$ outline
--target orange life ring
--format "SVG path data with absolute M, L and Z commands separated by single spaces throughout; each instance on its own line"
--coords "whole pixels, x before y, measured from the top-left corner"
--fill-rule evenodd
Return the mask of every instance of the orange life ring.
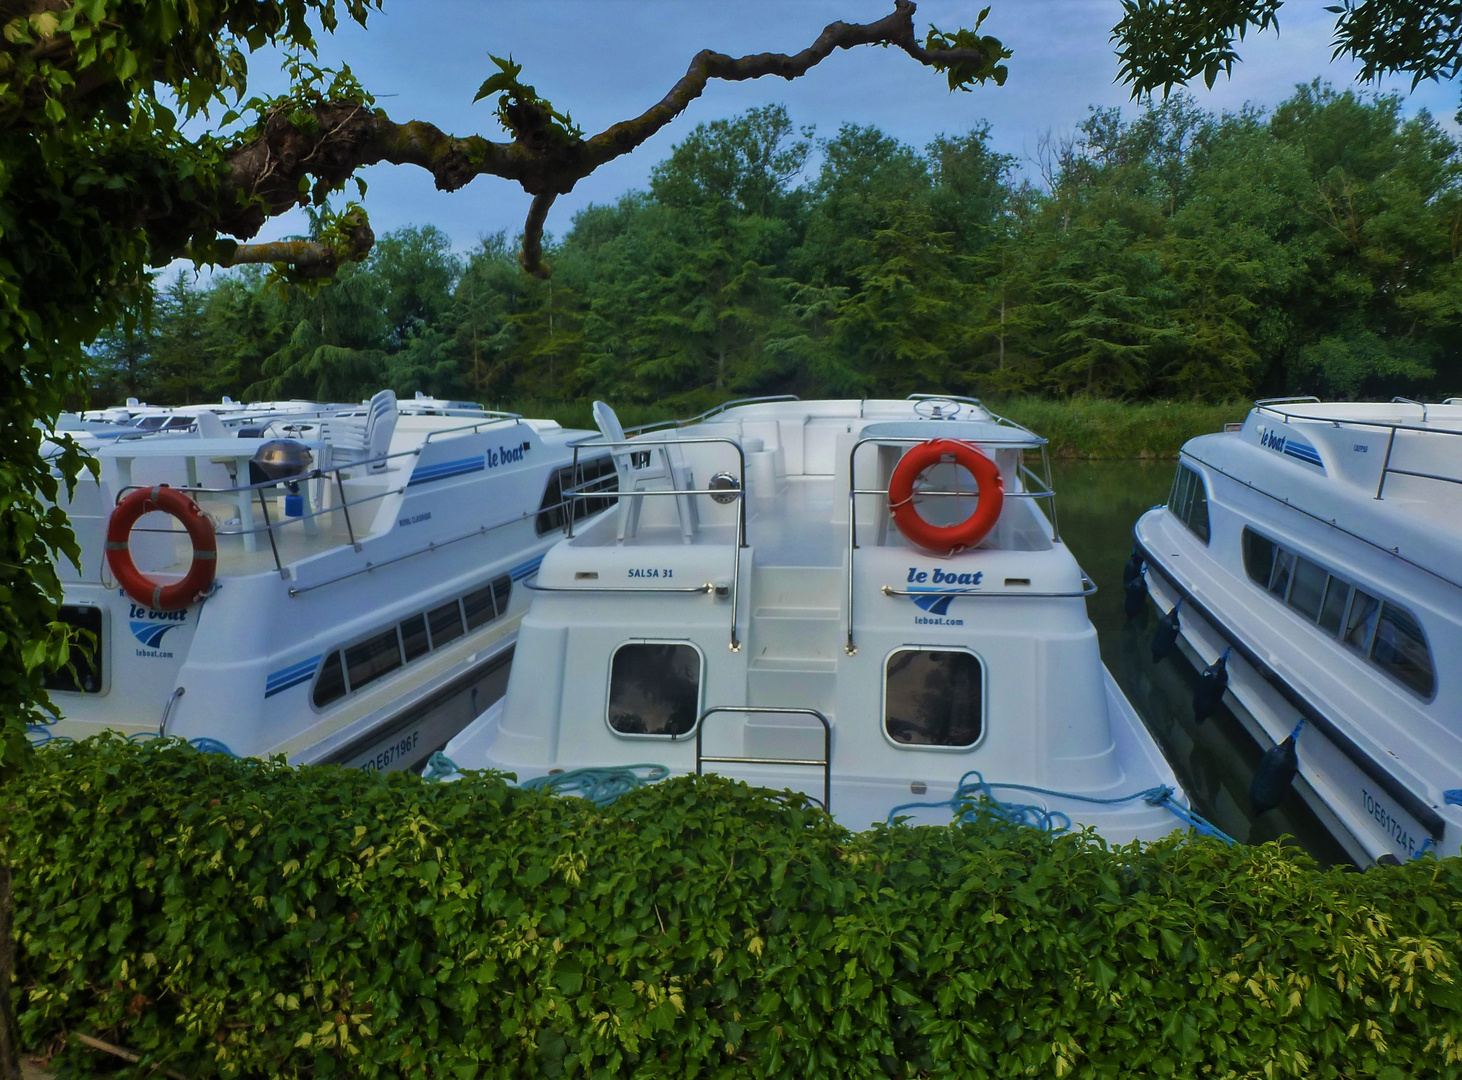
M 211 523 L 192 499 L 166 485 L 134 489 L 116 506 L 109 520 L 106 539 L 106 559 L 118 583 L 133 600 L 154 610 L 170 611 L 183 609 L 207 594 L 215 578 L 217 562 L 216 536 Z M 193 558 L 189 570 L 182 580 L 170 585 L 158 584 L 138 570 L 130 553 L 129 538 L 132 528 L 143 515 L 154 511 L 166 512 L 181 521 L 193 543 Z
M 896 527 L 912 544 L 931 552 L 950 555 L 977 545 L 993 528 L 1003 508 L 1003 481 L 996 463 L 971 444 L 950 439 L 933 439 L 915 446 L 904 454 L 894 471 L 888 489 L 891 513 Z M 979 500 L 974 512 L 962 522 L 947 526 L 933 525 L 921 517 L 912 502 L 915 483 L 925 470 L 935 465 L 950 461 L 968 470 L 975 479 Z

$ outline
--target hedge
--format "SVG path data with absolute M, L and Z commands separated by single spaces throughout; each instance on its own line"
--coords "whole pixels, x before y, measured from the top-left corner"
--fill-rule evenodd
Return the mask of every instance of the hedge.
M 985 817 L 961 826 L 846 831 L 799 796 L 761 791 L 717 777 L 676 779 L 626 795 L 610 808 L 515 788 L 493 773 L 442 786 L 413 776 L 232 759 L 169 744 L 101 739 L 43 750 L 9 822 L 17 891 L 18 1005 L 27 1046 L 61 1047 L 65 1067 L 108 1071 L 120 1064 L 63 1038 L 75 1032 L 128 1047 L 143 1055 L 123 1076 L 445 1077 L 1332 1077 L 1462 1076 L 1462 997 L 1458 990 L 1462 861 L 1428 858 L 1388 870 L 1327 871 L 1273 844 L 1247 848 L 1175 836 L 1146 846 L 1109 847 L 1093 835 L 1052 836 Z

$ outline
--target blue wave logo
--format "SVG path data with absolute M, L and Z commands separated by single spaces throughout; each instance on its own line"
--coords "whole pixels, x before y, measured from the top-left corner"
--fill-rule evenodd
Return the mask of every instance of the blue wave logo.
M 129 622 L 129 627 L 135 638 L 147 648 L 155 649 L 159 648 L 163 637 L 168 631 L 177 627 L 179 623 L 161 623 L 134 620 Z
M 949 594 L 938 595 L 932 595 L 912 597 L 913 602 L 922 609 L 931 614 L 943 617 L 947 613 L 949 606 L 955 597 Z

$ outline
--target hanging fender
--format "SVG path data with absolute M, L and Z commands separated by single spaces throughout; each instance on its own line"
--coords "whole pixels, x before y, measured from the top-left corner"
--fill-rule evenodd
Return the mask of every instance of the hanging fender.
M 114 509 L 108 523 L 106 542 L 107 562 L 119 585 L 136 603 L 158 611 L 181 610 L 207 595 L 215 579 L 217 560 L 216 536 L 211 523 L 192 499 L 166 485 L 132 490 Z M 193 551 L 191 565 L 182 580 L 166 585 L 153 581 L 137 568 L 130 552 L 129 539 L 132 528 L 143 515 L 155 511 L 167 513 L 180 521 L 192 541 Z
M 971 444 L 949 439 L 932 439 L 909 449 L 899 461 L 890 480 L 888 494 L 891 514 L 897 530 L 914 545 L 933 554 L 952 555 L 977 545 L 994 528 L 1003 507 L 1003 481 L 998 468 L 991 459 Z M 975 478 L 978 503 L 972 514 L 962 522 L 947 526 L 934 525 L 924 519 L 913 505 L 914 485 L 924 471 L 947 461 L 964 468 Z

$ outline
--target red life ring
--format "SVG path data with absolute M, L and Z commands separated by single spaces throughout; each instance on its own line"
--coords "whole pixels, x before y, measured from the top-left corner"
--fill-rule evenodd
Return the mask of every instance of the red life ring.
M 933 439 L 915 446 L 904 454 L 894 471 L 888 489 L 891 513 L 896 527 L 912 544 L 931 552 L 950 555 L 977 545 L 994 527 L 1003 507 L 1003 481 L 996 463 L 971 444 L 950 439 Z M 914 485 L 923 472 L 935 465 L 950 461 L 968 470 L 975 479 L 979 498 L 975 511 L 962 522 L 947 526 L 932 525 L 921 517 L 913 504 Z
M 118 583 L 133 600 L 154 610 L 170 611 L 183 609 L 207 594 L 215 578 L 217 559 L 216 536 L 209 520 L 188 496 L 165 485 L 134 489 L 116 506 L 109 520 L 106 541 L 107 561 Z M 182 580 L 170 585 L 156 583 L 138 570 L 130 554 L 129 538 L 132 528 L 143 515 L 154 511 L 165 512 L 180 520 L 192 540 L 193 558 L 189 570 Z

